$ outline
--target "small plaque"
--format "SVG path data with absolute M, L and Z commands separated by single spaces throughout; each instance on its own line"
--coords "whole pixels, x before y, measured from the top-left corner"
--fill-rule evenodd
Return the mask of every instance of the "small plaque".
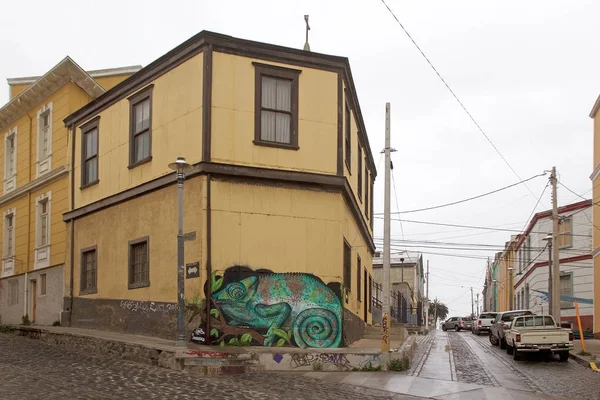
M 193 262 L 195 263 L 190 263 L 186 264 L 186 279 L 192 278 L 196 278 L 200 276 L 200 269 L 199 262 Z

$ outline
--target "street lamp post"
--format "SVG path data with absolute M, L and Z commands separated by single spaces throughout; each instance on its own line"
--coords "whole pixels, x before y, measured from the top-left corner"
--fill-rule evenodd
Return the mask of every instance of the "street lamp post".
M 513 284 L 513 272 L 514 268 L 513 267 L 509 267 L 508 269 L 509 273 L 509 305 L 510 305 L 509 309 L 512 310 L 513 310 L 513 296 L 514 298 L 513 289 L 514 291 Z
M 184 243 L 186 238 L 183 232 L 183 187 L 186 171 L 192 166 L 186 162 L 185 157 L 178 157 L 175 162 L 169 164 L 169 168 L 176 171 L 177 175 L 178 197 L 178 224 L 177 247 L 177 291 L 178 307 L 177 326 L 176 347 L 185 347 L 186 343 L 184 319 L 184 311 L 185 307 L 184 298 Z

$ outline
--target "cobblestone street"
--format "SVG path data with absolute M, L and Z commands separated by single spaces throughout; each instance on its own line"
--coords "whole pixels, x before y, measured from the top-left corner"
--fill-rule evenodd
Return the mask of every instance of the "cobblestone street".
M 522 361 L 516 361 L 498 346 L 491 346 L 487 335 L 476 336 L 467 331 L 461 332 L 447 332 L 448 338 L 452 349 L 458 380 L 464 382 L 503 387 L 510 385 L 523 390 L 527 388 L 533 391 L 576 399 L 600 399 L 600 374 L 582 366 L 571 360 L 566 363 L 560 363 L 557 358 L 547 359 L 537 355 L 530 355 Z
M 212 399 L 216 400 L 239 399 L 312 399 L 327 400 L 370 399 L 411 399 L 415 397 L 401 395 L 345 384 L 328 382 L 292 374 L 276 374 L 272 372 L 257 374 L 202 376 L 124 361 L 94 357 L 66 351 L 31 339 L 0 334 L 0 375 L 2 379 L 0 385 L 0 398 L 4 400 L 26 400 L 43 399 L 47 400 L 82 399 L 104 400 L 149 399 Z

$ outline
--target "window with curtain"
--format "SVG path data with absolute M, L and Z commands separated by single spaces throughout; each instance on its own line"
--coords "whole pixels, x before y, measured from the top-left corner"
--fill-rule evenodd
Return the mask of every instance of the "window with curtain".
M 151 85 L 129 98 L 130 104 L 130 168 L 146 162 L 152 160 L 152 92 L 153 86 Z
M 573 283 L 572 279 L 573 275 L 569 273 L 570 274 L 565 274 L 560 276 L 560 296 L 573 296 Z M 569 301 L 562 301 L 561 299 L 560 305 L 561 309 L 568 308 L 574 308 L 573 303 Z
M 559 247 L 561 248 L 572 247 L 572 218 L 568 217 L 559 221 L 559 239 L 558 237 Z
M 300 71 L 259 63 L 253 63 L 256 71 L 256 100 L 255 107 L 256 111 L 255 144 L 287 148 L 297 148 L 298 144 L 298 81 Z

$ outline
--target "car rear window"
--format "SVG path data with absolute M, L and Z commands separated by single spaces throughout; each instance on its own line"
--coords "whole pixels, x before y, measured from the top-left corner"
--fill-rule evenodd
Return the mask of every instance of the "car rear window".
M 515 327 L 530 327 L 551 326 L 555 326 L 552 317 L 546 316 L 530 316 L 532 317 L 521 318 L 516 321 Z
M 479 319 L 492 319 L 496 317 L 496 314 L 494 313 L 482 313 L 479 317 Z
M 533 313 L 529 311 L 523 311 L 525 312 L 513 313 L 509 313 L 502 315 L 502 321 L 512 321 L 515 317 L 523 315 L 532 315 Z

